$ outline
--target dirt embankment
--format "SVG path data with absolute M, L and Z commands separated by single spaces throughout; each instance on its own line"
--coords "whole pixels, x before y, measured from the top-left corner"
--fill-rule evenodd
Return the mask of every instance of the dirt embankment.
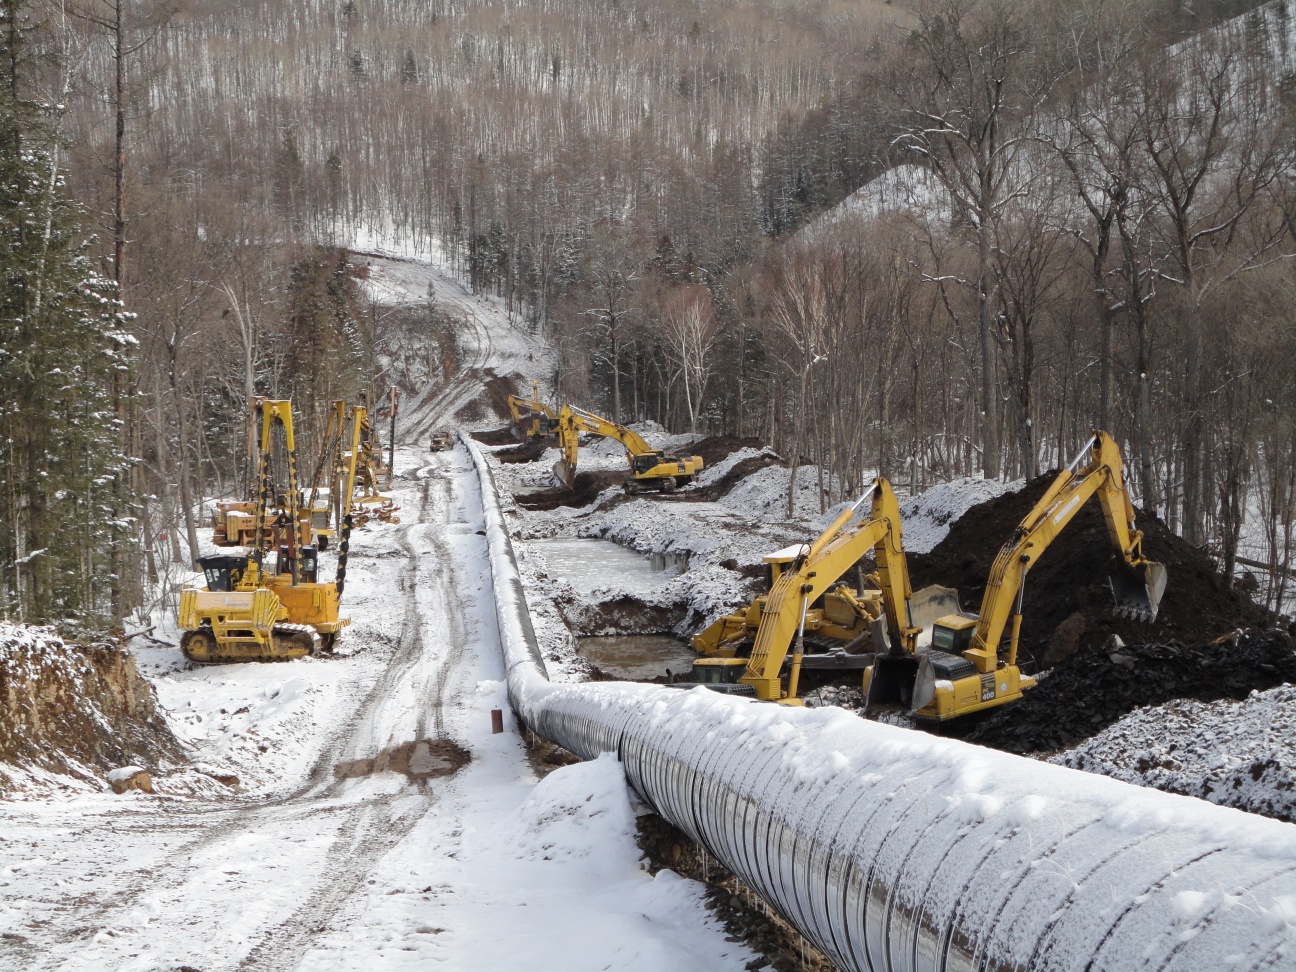
M 1149 624 L 1115 617 L 1108 578 L 1121 561 L 1111 545 L 1098 501 L 1091 500 L 1032 568 L 1025 584 L 1021 645 L 1023 666 L 1030 672 L 1054 666 L 1072 656 L 1098 650 L 1113 633 L 1129 644 L 1167 643 L 1202 644 L 1235 629 L 1266 625 L 1269 615 L 1240 592 L 1230 589 L 1209 558 L 1182 540 L 1156 519 L 1139 513 L 1136 524 L 1144 532 L 1143 555 L 1166 566 L 1169 578 L 1156 622 Z M 978 611 L 990 568 L 999 549 L 1056 477 L 1051 472 L 1027 484 L 1023 489 L 971 508 L 953 524 L 946 538 L 928 554 L 910 554 L 908 560 L 914 588 L 936 583 L 958 588 L 964 610 Z
M 578 472 L 575 478 L 574 489 L 568 490 L 562 487 L 522 494 L 515 496 L 516 503 L 523 508 L 533 510 L 552 510 L 562 506 L 573 507 L 583 507 L 594 501 L 602 491 L 611 487 L 619 487 L 627 478 L 627 473 L 623 471 L 601 471 L 597 472 Z
M 514 431 L 514 427 L 510 424 L 497 429 L 472 432 L 472 438 L 488 446 L 498 446 L 514 444 L 518 441 L 517 436 Z
M 138 672 L 130 652 L 110 643 L 79 644 L 62 640 L 53 629 L 0 623 L 0 761 L 20 770 L 31 767 L 88 781 L 125 764 L 138 763 L 148 766 L 182 761 L 182 749 L 158 708 L 152 687 Z M 14 781 L 0 772 L 0 793 L 15 786 Z
M 1296 655 L 1291 638 L 1282 632 L 1227 639 L 1219 643 L 1187 646 L 1157 644 L 1125 646 L 1072 658 L 1052 671 L 1018 701 L 995 712 L 967 735 L 969 741 L 1013 752 L 1042 752 L 1067 748 L 1092 737 L 1137 708 L 1164 703 L 1174 699 L 1193 699 L 1206 702 L 1223 699 L 1244 700 L 1252 690 L 1264 690 L 1296 681 Z

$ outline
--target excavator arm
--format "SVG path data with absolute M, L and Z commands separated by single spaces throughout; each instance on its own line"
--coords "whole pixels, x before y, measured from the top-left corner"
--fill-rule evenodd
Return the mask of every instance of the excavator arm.
M 527 437 L 549 434 L 558 417 L 552 408 L 540 401 L 537 381 L 533 380 L 533 393 L 530 399 L 510 394 L 507 398 L 507 402 L 517 436 L 523 434 Z
M 574 487 L 579 451 L 579 433 L 584 432 L 616 440 L 624 447 L 631 475 L 626 489 L 636 491 L 640 484 L 670 491 L 678 482 L 687 483 L 702 467 L 702 457 L 670 457 L 660 450 L 653 449 L 644 438 L 632 429 L 570 405 L 564 405 L 559 412 L 556 430 L 562 457 L 553 467 L 554 476 L 570 490 Z
M 1036 680 L 1021 674 L 1017 662 L 1024 590 L 1028 572 L 1089 499 L 1098 496 L 1110 538 L 1123 563 L 1110 583 L 1120 614 L 1148 621 L 1155 619 L 1166 582 L 1165 566 L 1145 559 L 1141 547 L 1142 535 L 1134 526 L 1134 509 L 1127 493 L 1119 448 L 1105 432 L 1096 432 L 1083 452 L 1059 475 L 1005 543 L 994 561 L 978 615 L 950 615 L 935 622 L 931 651 L 916 657 L 896 653 L 876 659 L 869 680 L 869 703 L 900 701 L 909 705 L 915 718 L 943 721 L 1013 701 Z M 1006 632 L 1007 652 L 1000 654 Z
M 766 601 L 750 658 L 740 682 L 752 686 L 758 698 L 795 704 L 807 607 L 826 594 L 870 549 L 874 554 L 882 590 L 885 620 L 891 643 L 914 653 L 919 630 L 910 623 L 909 606 L 911 587 L 902 542 L 900 508 L 888 481 L 880 477 L 856 503 L 842 511 L 832 524 L 778 577 Z M 790 649 L 794 656 L 785 693 L 780 674 Z M 869 519 L 850 523 L 868 499 L 872 498 Z
M 1021 616 L 1020 608 L 1027 573 L 1090 498 L 1098 496 L 1112 544 L 1122 557 L 1124 567 L 1111 581 L 1118 611 L 1148 622 L 1155 619 L 1166 580 L 1165 566 L 1144 559 L 1141 548 L 1142 534 L 1134 527 L 1134 510 L 1125 487 L 1120 450 L 1106 433 L 1098 431 L 1087 450 L 1062 471 L 997 555 L 983 598 L 982 608 L 970 648 L 962 654 L 982 673 L 993 671 L 998 665 L 998 650 L 1007 627 L 1011 625 L 1007 664 L 1016 665 Z

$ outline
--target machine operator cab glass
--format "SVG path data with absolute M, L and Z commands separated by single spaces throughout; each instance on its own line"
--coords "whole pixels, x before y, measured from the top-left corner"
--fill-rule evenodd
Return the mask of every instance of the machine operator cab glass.
M 960 655 L 971 647 L 972 639 L 980 617 L 970 612 L 961 613 L 944 616 L 933 623 L 931 645 L 932 649 L 954 655 Z
M 215 555 L 200 558 L 199 562 L 207 583 L 207 590 L 211 592 L 230 592 L 235 590 L 248 565 L 249 557 L 243 556 Z
M 653 452 L 635 456 L 632 463 L 635 473 L 646 473 L 662 463 L 665 454 L 658 452 Z

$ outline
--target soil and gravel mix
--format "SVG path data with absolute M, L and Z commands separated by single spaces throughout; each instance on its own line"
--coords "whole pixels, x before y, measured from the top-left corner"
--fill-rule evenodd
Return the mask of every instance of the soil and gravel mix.
M 733 453 L 745 448 L 762 449 L 767 444 L 758 438 L 729 436 L 720 435 L 702 438 L 688 446 L 674 450 L 681 454 L 698 455 L 704 460 L 704 467 L 714 466 Z
M 516 495 L 515 500 L 522 508 L 532 510 L 552 510 L 563 506 L 577 508 L 586 506 L 595 500 L 602 491 L 610 487 L 618 487 L 626 480 L 628 473 L 624 471 L 597 471 L 593 472 L 577 472 L 573 490 L 560 487 Z
M 1144 534 L 1143 555 L 1165 564 L 1169 577 L 1157 620 L 1150 624 L 1115 617 L 1108 578 L 1120 562 L 1108 537 L 1099 502 L 1091 499 L 1030 571 L 1026 581 L 1020 646 L 1023 668 L 1029 672 L 1049 668 L 1074 655 L 1098 650 L 1113 633 L 1129 644 L 1165 643 L 1200 644 L 1234 630 L 1267 625 L 1269 615 L 1238 590 L 1231 590 L 1208 557 L 1176 536 L 1159 519 L 1138 513 L 1137 524 Z M 977 611 L 996 552 L 1055 479 L 1057 473 L 1047 473 L 1016 492 L 1006 494 L 967 510 L 951 527 L 946 538 L 928 554 L 909 554 L 908 563 L 915 590 L 933 582 L 957 588 L 964 610 Z
M 1049 672 L 1017 702 L 995 711 L 965 736 L 968 741 L 1016 753 L 1046 752 L 1071 747 L 1101 732 L 1138 707 L 1162 704 L 1174 699 L 1217 700 L 1246 698 L 1254 690 L 1264 690 L 1296 681 L 1296 649 L 1286 632 L 1273 631 L 1189 646 L 1160 644 L 1126 645 L 1074 657 Z
M 61 638 L 52 628 L 22 626 L 0 621 L 0 762 L 19 770 L 35 768 L 87 781 L 125 764 L 170 765 L 184 761 L 182 748 L 160 711 L 152 685 L 138 673 L 131 653 L 113 642 L 100 641 L 83 644 Z M 0 794 L 12 788 L 13 780 L 6 774 L 0 774 Z
M 488 446 L 498 446 L 515 444 L 519 441 L 511 424 L 497 429 L 472 432 L 472 438 Z

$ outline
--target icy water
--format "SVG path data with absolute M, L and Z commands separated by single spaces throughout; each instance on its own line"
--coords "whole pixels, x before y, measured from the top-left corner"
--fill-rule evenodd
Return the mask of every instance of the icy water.
M 661 555 L 645 556 L 610 541 L 595 539 L 547 539 L 532 541 L 532 546 L 546 559 L 552 577 L 566 581 L 582 593 L 590 593 L 598 588 L 614 588 L 632 591 L 646 591 L 659 586 L 685 569 L 687 565 Z
M 667 669 L 676 674 L 690 670 L 695 654 L 690 648 L 670 636 L 662 635 L 621 635 L 578 639 L 578 653 L 590 662 L 609 674 L 626 679 L 647 679 L 666 674 Z

